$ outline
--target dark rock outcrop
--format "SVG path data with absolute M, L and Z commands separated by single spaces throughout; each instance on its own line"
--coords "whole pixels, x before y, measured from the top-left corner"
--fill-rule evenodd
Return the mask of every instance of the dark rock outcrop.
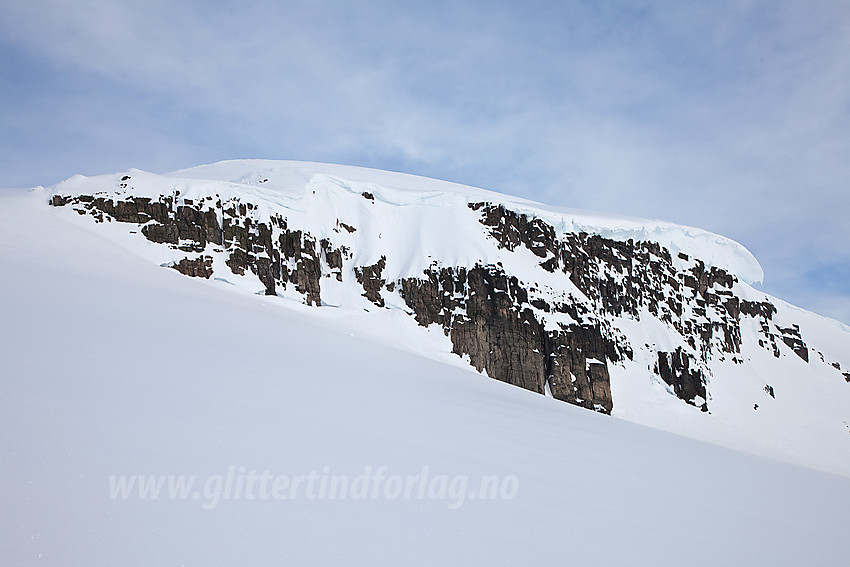
M 668 250 L 654 242 L 617 241 L 585 233 L 570 233 L 558 238 L 553 227 L 542 220 L 518 213 L 500 205 L 473 203 L 469 207 L 481 213 L 480 222 L 490 229 L 490 234 L 500 245 L 511 251 L 522 245 L 541 259 L 540 266 L 550 272 L 561 271 L 594 306 L 593 313 L 599 321 L 617 315 L 639 319 L 643 309 L 676 329 L 690 349 L 679 348 L 673 352 L 657 352 L 658 361 L 654 369 L 679 397 L 691 403 L 697 398 L 707 400 L 707 362 L 714 354 L 734 356 L 741 351 L 741 316 L 762 319 L 765 336 L 764 348 L 774 348 L 776 337 L 767 324 L 777 309 L 768 302 L 742 301 L 731 291 L 737 280 L 732 274 L 716 267 L 707 268 L 701 261 L 680 253 L 676 259 L 685 269 L 677 266 Z M 707 402 L 700 402 L 700 408 L 707 409 Z
M 225 253 L 225 263 L 234 275 L 255 274 L 264 287 L 266 295 L 275 295 L 278 289 L 292 285 L 298 293 L 304 295 L 306 304 L 321 305 L 322 256 L 326 259 L 330 270 L 341 280 L 342 257 L 345 250 L 332 248 L 329 242 L 323 243 L 320 251 L 314 238 L 297 230 L 288 230 L 286 218 L 274 214 L 266 223 L 260 220 L 253 204 L 232 199 L 223 203 L 217 195 L 198 200 L 181 198 L 176 191 L 174 195 L 162 195 L 157 200 L 132 196 L 123 198 L 82 195 L 76 197 L 55 195 L 50 202 L 54 206 L 72 205 L 80 214 L 90 214 L 97 222 L 112 221 L 139 224 L 141 232 L 149 241 L 168 245 L 172 248 L 190 252 L 204 252 L 211 246 L 218 252 Z M 176 264 L 174 268 L 188 275 L 201 275 L 206 273 L 195 260 L 186 260 Z
M 706 401 L 706 383 L 704 374 L 694 363 L 693 357 L 680 347 L 671 353 L 659 351 L 657 355 L 658 359 L 655 369 L 656 373 L 670 386 L 678 397 L 699 408 L 703 411 L 709 411 Z
M 373 303 L 380 307 L 384 307 L 385 303 L 380 292 L 387 282 L 382 277 L 382 273 L 386 265 L 386 257 L 382 255 L 378 262 L 372 265 L 361 267 L 355 267 L 354 270 L 357 281 L 361 284 L 364 290 L 363 296 Z
M 194 259 L 185 258 L 170 267 L 185 275 L 192 277 L 201 277 L 209 280 L 213 273 L 213 258 L 209 256 L 205 256 Z
M 806 362 L 809 362 L 809 352 L 807 346 L 803 341 L 800 335 L 799 326 L 796 324 L 789 328 L 784 328 L 776 327 L 781 334 L 782 341 L 788 346 L 802 359 Z
M 575 326 L 549 330 L 538 320 L 529 301 L 527 284 L 507 275 L 500 266 L 476 266 L 470 268 L 446 268 L 425 271 L 425 278 L 408 278 L 401 281 L 401 295 L 421 325 L 439 324 L 450 338 L 456 354 L 469 357 L 470 363 L 480 371 L 486 371 L 490 377 L 543 394 L 548 384 L 553 397 L 592 409 L 609 413 L 613 407 L 608 372 L 604 360 L 619 360 L 620 352 L 601 326 Z M 566 310 L 568 306 L 558 305 L 556 309 Z

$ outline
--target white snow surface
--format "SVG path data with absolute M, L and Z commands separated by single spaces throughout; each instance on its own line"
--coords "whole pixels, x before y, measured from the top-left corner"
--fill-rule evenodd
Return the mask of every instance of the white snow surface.
M 850 501 L 850 479 L 718 447 L 577 408 L 411 352 L 433 350 L 445 337 L 437 336 L 430 345 L 416 329 L 416 345 L 397 350 L 349 310 L 308 308 L 274 298 L 259 297 L 223 282 L 189 279 L 172 270 L 156 269 L 100 228 L 96 231 L 46 205 L 47 191 L 0 193 L 0 296 L 3 300 L 0 465 L 0 563 L 11 565 L 291 564 L 296 565 L 838 565 L 850 557 L 846 503 Z M 368 467 L 385 467 L 388 475 L 411 476 L 427 468 L 433 475 L 516 478 L 518 489 L 511 499 L 449 501 L 379 497 L 346 500 L 233 498 L 207 508 L 205 495 L 183 499 L 110 499 L 109 478 L 116 475 L 224 475 L 228 470 L 269 471 L 274 475 L 307 475 L 313 471 L 356 477 Z M 310 184 L 337 183 L 312 171 L 324 166 L 284 164 L 289 176 L 304 166 Z M 237 174 L 244 161 L 193 170 L 194 178 L 233 167 Z M 811 316 L 804 323 L 835 339 L 827 324 Z M 453 197 L 436 193 L 407 197 L 439 200 Z M 381 198 L 401 199 L 404 194 L 393 189 Z M 288 199 L 275 188 L 270 199 Z
M 732 273 L 749 284 L 763 281 L 763 271 L 756 259 L 744 246 L 727 238 L 701 229 L 660 221 L 593 213 L 588 211 L 551 206 L 503 194 L 444 181 L 405 174 L 359 167 L 307 162 L 268 160 L 231 160 L 191 168 L 160 175 L 134 170 L 119 174 L 92 177 L 76 176 L 51 188 L 54 192 L 63 194 L 80 193 L 94 189 L 111 189 L 118 185 L 117 180 L 125 175 L 132 176 L 132 195 L 153 196 L 172 193 L 176 189 L 186 196 L 204 196 L 216 192 L 224 198 L 234 195 L 250 196 L 253 202 L 267 202 L 271 208 L 280 207 L 297 210 L 310 206 L 313 190 L 319 195 L 346 192 L 358 195 L 365 191 L 372 192 L 379 201 L 401 208 L 415 204 L 417 213 L 425 207 L 438 208 L 470 202 L 491 202 L 547 221 L 561 234 L 569 232 L 586 232 L 621 241 L 632 239 L 658 242 L 675 256 L 679 251 L 699 258 L 709 266 L 716 266 Z M 452 247 L 453 239 L 445 239 L 441 248 Z

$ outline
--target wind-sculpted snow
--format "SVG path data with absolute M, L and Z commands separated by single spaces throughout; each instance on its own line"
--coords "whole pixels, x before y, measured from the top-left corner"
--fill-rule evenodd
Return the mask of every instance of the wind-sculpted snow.
M 277 193 L 302 196 L 304 187 L 310 184 L 335 183 L 342 187 L 354 186 L 353 192 L 371 191 L 385 202 L 400 205 L 426 203 L 436 206 L 457 203 L 459 196 L 469 202 L 487 202 L 506 205 L 513 210 L 545 220 L 555 228 L 559 235 L 570 233 L 585 232 L 620 241 L 634 240 L 657 242 L 675 254 L 682 252 L 699 258 L 709 267 L 716 266 L 734 274 L 747 283 L 762 282 L 763 272 L 758 262 L 746 248 L 728 238 L 700 229 L 661 221 L 592 213 L 581 210 L 550 206 L 503 194 L 453 183 L 405 174 L 341 165 L 259 160 L 233 160 L 178 171 L 169 175 L 181 178 L 231 182 L 236 184 L 261 185 Z
M 294 162 L 234 161 L 184 170 L 163 176 L 138 171 L 88 178 L 77 176 L 50 189 L 50 204 L 157 264 L 239 290 L 342 313 L 376 328 L 389 341 L 410 323 L 422 327 L 411 344 L 401 346 L 436 358 L 453 352 L 459 362 L 497 379 L 586 408 L 745 449 L 799 461 L 800 450 L 814 455 L 823 468 L 850 471 L 850 333 L 753 290 L 746 282 L 761 280 L 761 268 L 749 252 L 737 243 L 701 230 L 654 221 L 598 216 L 559 209 L 478 189 L 418 177 L 351 167 Z M 811 415 L 828 405 L 826 414 Z

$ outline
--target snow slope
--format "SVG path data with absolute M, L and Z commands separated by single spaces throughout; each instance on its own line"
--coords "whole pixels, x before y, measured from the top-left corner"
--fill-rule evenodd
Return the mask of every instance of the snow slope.
M 836 565 L 850 557 L 846 504 L 850 499 L 850 479 L 740 453 L 599 415 L 358 336 L 338 321 L 275 299 L 234 292 L 224 282 L 187 279 L 173 270 L 160 270 L 99 234 L 54 213 L 37 194 L 10 191 L 0 197 L 0 296 L 3 302 L 2 353 L 0 527 L 0 561 L 10 565 L 292 564 L 351 565 L 397 564 L 628 565 Z M 232 467 L 290 476 L 325 470 L 354 477 L 370 466 L 400 475 L 417 475 L 427 466 L 433 475 L 516 478 L 518 489 L 511 499 L 449 501 L 424 498 L 311 499 L 305 495 L 285 500 L 230 499 L 210 508 L 206 499 L 110 499 L 110 475 L 223 475 Z

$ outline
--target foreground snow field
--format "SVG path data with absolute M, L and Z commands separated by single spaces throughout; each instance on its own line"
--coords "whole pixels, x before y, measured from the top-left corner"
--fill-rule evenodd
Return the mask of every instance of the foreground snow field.
M 0 561 L 10 565 L 292 564 L 519 565 L 605 564 L 610 565 L 837 565 L 850 557 L 847 504 L 850 500 L 850 479 L 748 455 L 603 416 L 358 336 L 348 324 L 226 289 L 223 283 L 191 280 L 172 270 L 158 269 L 107 240 L 56 215 L 30 193 L 9 190 L 0 197 L 0 296 L 3 302 L 0 488 Z M 320 489 L 280 493 L 263 499 L 210 480 L 254 472 L 292 480 L 301 475 L 356 477 L 381 469 L 385 477 L 421 476 L 425 469 L 431 480 L 424 496 L 415 486 L 407 498 L 373 479 L 377 497 L 319 498 Z M 197 491 L 175 498 L 144 499 L 130 489 L 123 499 L 109 484 L 124 475 L 197 476 Z M 493 477 L 501 484 L 494 498 L 472 498 L 481 477 Z M 441 492 L 438 476 L 453 484 Z

